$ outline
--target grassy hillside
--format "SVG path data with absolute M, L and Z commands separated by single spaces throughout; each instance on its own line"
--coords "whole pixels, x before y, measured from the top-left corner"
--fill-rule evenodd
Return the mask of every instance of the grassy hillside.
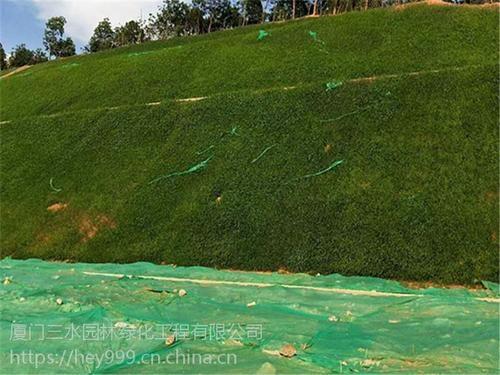
M 258 28 L 252 27 L 210 35 L 159 42 L 43 64 L 1 80 L 1 255 L 103 262 L 148 261 L 245 269 L 300 271 L 368 275 L 403 279 L 461 282 L 498 278 L 498 197 L 497 56 L 498 16 L 496 10 L 422 5 L 399 10 L 376 10 L 265 26 L 271 35 L 259 43 L 256 39 Z M 325 83 L 335 80 L 343 81 L 343 85 L 327 92 Z M 314 41 L 308 31 L 316 31 L 320 41 Z M 194 168 L 194 173 L 167 176 Z M 197 101 L 175 100 L 203 96 Z

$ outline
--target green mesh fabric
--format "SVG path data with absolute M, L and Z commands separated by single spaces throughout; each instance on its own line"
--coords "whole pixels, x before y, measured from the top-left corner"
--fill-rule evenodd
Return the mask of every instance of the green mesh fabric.
M 148 263 L 122 264 L 72 264 L 27 260 L 23 261 L 6 258 L 0 261 L 1 278 L 0 373 L 269 373 L 349 373 L 356 372 L 461 373 L 498 372 L 499 353 L 498 284 L 488 283 L 488 289 L 474 291 L 463 289 L 407 289 L 397 282 L 365 277 L 291 275 L 222 271 L 199 267 L 180 267 L 155 265 Z M 238 361 L 230 364 L 211 363 L 167 363 L 161 359 L 173 352 L 182 354 L 197 353 L 211 358 L 221 354 L 233 354 Z M 45 356 L 45 363 L 23 364 L 16 355 L 24 351 Z M 67 359 L 76 350 L 78 355 L 107 356 L 99 363 Z M 48 354 L 58 356 L 56 363 L 48 363 Z M 110 333 L 136 332 L 134 335 L 105 335 Z M 218 327 L 219 336 L 208 332 L 214 327 Z M 101 327 L 101 333 L 96 336 L 96 327 Z M 145 363 L 153 357 L 159 360 Z M 124 359 L 119 352 L 128 353 Z
M 342 81 L 334 80 L 336 81 L 327 82 L 326 85 L 326 91 L 332 91 L 336 89 L 341 86 L 342 86 L 343 82 Z
M 161 176 L 149 182 L 151 184 L 163 179 L 167 179 L 171 177 L 180 176 L 188 174 L 190 174 L 198 172 L 206 168 L 212 156 L 210 156 L 210 157 L 202 161 L 197 164 L 192 166 L 186 170 L 182 171 L 174 172 L 167 175 Z
M 260 31 L 259 29 L 259 33 L 257 39 L 259 41 L 260 41 L 264 39 L 268 36 L 269 36 L 269 33 L 266 31 L 261 29 Z

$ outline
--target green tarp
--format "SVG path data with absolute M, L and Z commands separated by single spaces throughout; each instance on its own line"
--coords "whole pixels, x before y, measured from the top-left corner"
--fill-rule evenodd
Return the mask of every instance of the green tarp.
M 220 271 L 201 267 L 179 267 L 154 265 L 149 263 L 121 264 L 70 264 L 29 260 L 23 261 L 6 258 L 0 261 L 1 278 L 0 373 L 279 373 L 350 373 L 354 372 L 463 373 L 498 373 L 499 352 L 498 284 L 485 283 L 490 290 L 442 289 L 415 290 L 406 288 L 396 282 L 367 277 L 319 276 Z

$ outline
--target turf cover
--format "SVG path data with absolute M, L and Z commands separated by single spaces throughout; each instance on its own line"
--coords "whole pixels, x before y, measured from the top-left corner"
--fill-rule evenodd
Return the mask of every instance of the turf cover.
M 158 41 L 48 62 L 0 80 L 0 200 L 1 256 L 80 262 L 129 263 L 139 261 L 231 269 L 353 275 L 459 284 L 499 280 L 498 220 L 498 10 L 491 8 L 416 5 L 266 24 L 266 39 L 256 40 L 262 24 L 199 36 Z

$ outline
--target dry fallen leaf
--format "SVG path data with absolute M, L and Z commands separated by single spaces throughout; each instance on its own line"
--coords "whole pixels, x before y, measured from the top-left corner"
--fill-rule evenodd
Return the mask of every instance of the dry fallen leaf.
M 171 335 L 167 336 L 167 337 L 165 341 L 165 343 L 167 346 L 171 346 L 176 340 L 176 339 L 175 335 Z
M 284 356 L 285 357 L 290 358 L 296 355 L 297 352 L 294 346 L 290 344 L 285 344 L 280 350 L 280 355 Z

